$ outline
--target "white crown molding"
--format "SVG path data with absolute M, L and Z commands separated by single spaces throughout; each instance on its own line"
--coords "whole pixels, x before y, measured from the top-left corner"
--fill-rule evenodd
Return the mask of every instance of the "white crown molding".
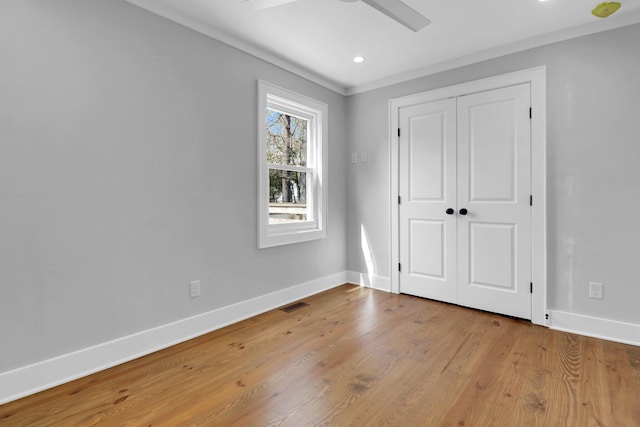
M 153 328 L 46 360 L 5 372 L 0 373 L 0 405 L 69 382 L 177 344 L 309 296 L 347 283 L 347 273 L 343 271 L 271 293 Z
M 342 95 L 346 95 L 346 87 L 295 64 L 285 59 L 229 35 L 192 17 L 179 12 L 156 0 L 124 0 L 134 5 L 207 36 L 267 62 L 299 76 Z
M 346 89 L 347 96 L 353 95 L 408 81 L 480 62 L 538 47 L 579 37 L 635 24 L 640 22 L 640 12 L 638 12 L 595 22 L 590 23 L 548 34 L 519 41 L 472 54 L 392 76 L 365 84 L 352 86 Z
M 132 4 L 205 35 L 240 50 L 342 95 L 348 96 L 369 91 L 423 77 L 526 50 L 574 38 L 635 24 L 640 22 L 640 12 L 615 16 L 606 20 L 601 20 L 552 33 L 527 39 L 435 64 L 367 83 L 348 87 L 295 64 L 290 61 L 227 34 L 190 16 L 184 14 L 156 0 L 124 0 Z

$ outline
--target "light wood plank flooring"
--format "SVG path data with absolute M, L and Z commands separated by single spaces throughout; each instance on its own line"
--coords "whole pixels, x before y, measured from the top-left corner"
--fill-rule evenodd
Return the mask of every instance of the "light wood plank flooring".
M 303 300 L 311 305 L 289 313 L 275 310 L 137 360 L 0 407 L 0 426 L 164 426 L 187 425 L 214 426 L 524 426 L 640 426 L 640 348 L 553 331 L 527 322 L 404 295 L 394 295 L 347 285 Z

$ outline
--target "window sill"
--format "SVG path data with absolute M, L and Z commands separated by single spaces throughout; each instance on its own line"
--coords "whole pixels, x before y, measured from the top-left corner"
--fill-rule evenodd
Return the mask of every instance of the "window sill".
M 283 229 L 278 232 L 274 230 L 270 229 L 265 233 L 261 234 L 258 247 L 259 249 L 310 241 L 323 239 L 326 238 L 326 230 L 316 228 L 308 229 L 299 229 L 295 231 L 288 227 L 276 227 Z

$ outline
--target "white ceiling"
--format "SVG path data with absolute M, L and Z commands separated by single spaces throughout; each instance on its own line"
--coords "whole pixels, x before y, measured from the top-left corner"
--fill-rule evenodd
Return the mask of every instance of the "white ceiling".
M 590 11 L 602 0 L 439 0 L 403 0 L 410 6 L 430 19 L 433 23 L 418 32 L 413 32 L 362 2 L 346 2 L 339 0 L 297 0 L 274 7 L 259 10 L 243 0 L 127 0 L 130 2 L 253 54 L 342 93 L 354 93 L 543 44 L 640 22 L 640 0 L 622 0 L 622 8 L 611 17 L 604 19 L 593 17 Z M 358 65 L 351 60 L 356 54 L 365 57 L 366 61 Z

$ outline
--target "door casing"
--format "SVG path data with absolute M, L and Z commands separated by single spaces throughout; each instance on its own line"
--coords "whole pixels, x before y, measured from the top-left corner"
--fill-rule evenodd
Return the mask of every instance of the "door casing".
M 531 272 L 533 285 L 532 304 L 532 323 L 547 326 L 547 320 L 546 225 L 546 67 L 543 66 L 446 87 L 389 100 L 390 124 L 390 178 L 391 182 L 390 201 L 391 210 L 390 215 L 391 244 L 390 265 L 391 292 L 400 293 L 400 277 L 398 269 L 399 257 L 399 141 L 398 132 L 399 110 L 403 107 L 481 92 L 529 82 L 531 89 L 531 193 L 534 201 L 531 210 Z

